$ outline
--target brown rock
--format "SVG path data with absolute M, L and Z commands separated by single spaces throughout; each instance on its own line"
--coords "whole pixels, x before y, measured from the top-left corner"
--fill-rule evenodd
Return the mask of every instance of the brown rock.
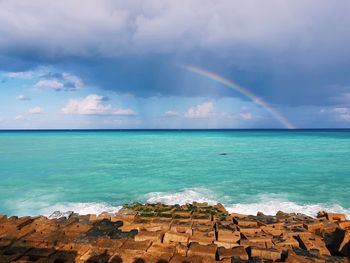
M 255 221 L 247 219 L 234 218 L 233 220 L 235 224 L 239 225 L 237 226 L 248 227 L 257 227 L 258 225 L 257 221 Z
M 190 221 L 174 220 L 174 221 L 171 225 L 170 229 L 172 232 L 185 233 L 192 234 L 192 222 Z
M 84 244 L 72 242 L 73 243 L 67 243 L 59 245 L 58 245 L 56 249 L 66 251 L 71 251 L 75 252 L 78 255 L 82 255 L 86 253 L 86 252 L 92 248 L 92 245 L 90 244 Z
M 172 254 L 176 252 L 176 248 L 177 246 L 176 244 L 172 244 L 156 243 L 152 243 L 152 244 L 147 250 L 147 252 L 153 253 L 153 252 L 157 253 Z
M 295 229 L 303 229 L 305 230 L 303 225 L 304 224 L 299 221 L 298 222 L 294 221 L 286 221 L 284 224 L 284 228 L 288 230 Z
M 284 224 L 283 222 L 267 223 L 260 221 L 258 221 L 258 225 L 263 228 L 278 229 L 282 229 L 284 228 Z
M 234 256 L 235 256 L 233 250 L 231 249 L 227 249 L 223 247 L 219 247 L 218 250 L 218 254 L 219 260 L 225 259 L 226 258 L 230 258 Z
M 170 225 L 172 221 L 172 218 L 167 218 L 155 217 L 157 218 L 153 218 L 151 222 L 151 226 L 145 230 L 152 231 L 168 231 L 170 229 Z
M 241 246 L 245 247 L 246 248 L 255 246 L 254 247 L 268 248 L 267 247 L 267 246 L 265 242 L 252 242 L 246 239 L 241 239 L 239 242 Z
M 141 231 L 134 237 L 135 241 L 144 241 L 149 240 L 155 242 L 161 242 L 162 240 L 163 234 L 164 236 L 163 232 L 158 231 L 158 232 L 145 231 Z
M 239 231 L 235 231 L 219 229 L 218 232 L 218 236 L 217 240 L 221 242 L 236 243 L 240 240 L 241 236 L 240 232 Z
M 2 249 L 7 247 L 11 245 L 15 240 L 16 239 L 10 238 L 10 239 L 2 237 L 1 239 L 0 237 L 0 248 Z
M 109 262 L 117 262 L 128 263 L 132 263 L 139 262 L 136 260 L 140 260 L 140 262 L 143 262 L 142 258 L 145 257 L 146 253 L 145 251 L 137 250 L 130 250 L 120 249 L 116 249 L 114 252 L 114 253 L 110 258 Z
M 294 252 L 292 250 L 288 250 L 288 255 L 286 261 L 286 262 L 291 263 L 310 263 L 321 262 L 323 261 L 318 261 L 318 260 L 311 256 L 310 257 L 299 255 L 298 255 Z M 324 260 L 323 262 L 325 262 Z
M 172 256 L 171 254 L 159 254 L 159 255 L 152 253 L 148 253 L 148 252 L 144 254 L 140 259 L 141 262 L 151 263 L 168 262 L 169 262 Z M 132 262 L 135 263 L 135 262 L 136 261 Z
M 178 244 L 177 246 L 176 244 L 176 249 L 175 253 L 182 256 L 186 256 L 187 254 L 188 247 L 184 245 L 180 244 Z
M 215 234 L 212 230 L 212 232 L 205 232 L 197 231 L 193 233 L 194 234 L 190 236 L 189 241 L 190 242 L 196 242 L 202 245 L 207 245 L 212 244 L 215 240 Z
M 166 255 L 165 257 L 169 257 L 170 258 L 174 254 L 176 250 L 176 246 L 174 245 L 164 244 L 158 243 L 154 243 L 147 249 L 147 253 L 157 256 Z
M 244 233 L 243 236 L 245 238 L 249 241 L 254 243 L 267 242 L 272 242 L 272 236 L 268 234 L 260 232 L 260 233 L 251 234 L 249 233 Z
M 92 227 L 92 225 L 87 224 L 75 223 L 66 227 L 64 230 L 65 235 L 69 237 L 75 237 L 83 233 L 85 233 L 89 231 Z
M 255 247 L 251 247 L 251 257 L 259 257 L 263 259 L 271 260 L 275 261 L 281 259 L 281 252 L 274 248 L 266 249 Z
M 339 247 L 339 251 L 344 255 L 350 257 L 350 231 L 348 230 L 346 230 L 344 234 L 344 236 L 341 243 L 340 243 Z
M 135 220 L 129 224 L 129 229 L 131 228 L 135 229 L 140 230 L 146 229 L 152 227 L 152 220 L 151 218 L 135 217 Z M 126 224 L 125 228 L 127 226 Z M 124 225 L 123 228 L 124 230 Z
M 196 201 L 192 202 L 192 204 L 193 206 L 201 208 L 202 207 L 203 208 L 204 206 L 204 208 L 208 207 L 208 202 L 197 202 Z
M 136 241 L 128 239 L 122 244 L 121 249 L 130 250 L 136 250 L 145 251 L 149 248 L 152 243 L 152 242 L 148 240 L 144 241 Z
M 298 236 L 297 239 L 299 242 L 300 247 L 309 251 L 312 250 L 318 250 L 321 255 L 331 256 L 329 255 L 331 255 L 324 242 L 322 238 L 318 236 L 314 235 L 310 237 Z
M 192 221 L 195 222 L 208 223 L 208 224 L 212 221 L 212 217 L 211 214 L 199 213 L 193 213 L 192 216 Z
M 294 247 L 299 247 L 299 243 L 295 238 L 287 236 L 288 237 L 286 237 L 283 236 L 273 240 L 273 242 L 275 245 L 275 246 L 280 248 L 285 247 L 289 247 L 287 246 Z
M 171 259 L 169 263 L 182 263 L 186 262 L 191 263 L 205 263 L 202 261 L 204 261 L 202 257 L 200 256 L 191 256 L 187 257 L 179 255 L 174 255 Z
M 345 230 L 350 230 L 350 220 L 345 221 L 339 222 L 338 223 L 339 227 Z
M 133 263 L 138 260 L 150 263 L 156 263 L 159 259 L 175 262 L 215 262 L 216 258 L 223 263 L 238 262 L 249 259 L 246 249 L 252 254 L 251 262 L 269 261 L 306 262 L 349 263 L 347 259 L 350 255 L 350 220 L 346 221 L 344 215 L 324 212 L 318 214 L 318 218 L 314 218 L 301 214 L 288 214 L 280 213 L 276 216 L 264 215 L 260 213 L 256 216 L 248 216 L 236 214 L 227 215 L 222 206 L 213 207 L 206 204 L 202 206 L 185 205 L 181 206 L 167 206 L 160 204 L 136 204 L 130 209 L 124 209 L 114 215 L 103 213 L 98 218 L 94 215 L 79 216 L 73 213 L 69 218 L 49 219 L 45 217 L 12 217 L 0 216 L 0 262 L 26 262 L 35 260 L 35 262 L 72 262 L 95 261 Z M 136 228 L 140 232 L 122 233 Z M 214 222 L 210 213 L 214 213 Z M 168 213 L 164 218 L 163 213 Z
M 164 234 L 163 242 L 166 243 L 170 243 L 172 242 L 179 243 L 187 245 L 190 235 L 186 233 L 180 233 L 169 231 Z
M 239 231 L 244 234 L 256 234 L 262 232 L 262 229 L 257 227 L 239 227 Z
M 228 249 L 239 246 L 239 244 L 237 243 L 224 242 L 220 241 L 214 241 L 213 243 L 219 247 L 222 247 Z
M 133 210 L 125 209 L 121 209 L 113 216 L 114 220 L 118 221 L 119 220 L 123 221 L 132 222 L 135 218 L 137 214 L 137 212 Z
M 331 222 L 327 221 L 328 222 L 324 222 L 323 221 L 324 225 L 322 229 L 319 234 L 321 234 L 323 236 L 326 234 L 334 233 L 337 229 L 338 227 L 339 229 L 339 225 L 336 223 Z
M 106 250 L 98 248 L 93 248 L 89 250 L 84 254 L 79 257 L 80 262 L 94 262 L 98 260 L 98 262 L 107 262 L 107 261 L 109 258 L 109 256 Z
M 36 257 L 42 257 L 46 258 L 55 253 L 55 249 L 41 248 L 33 248 L 26 252 L 26 255 Z
M 192 228 L 193 230 L 205 232 L 214 231 L 215 222 L 212 221 L 208 222 L 200 222 L 194 221 L 192 225 Z
M 326 212 L 324 211 L 320 211 L 318 212 L 316 217 L 319 218 L 326 218 Z
M 284 219 L 290 217 L 290 214 L 282 212 L 283 211 L 279 211 L 276 213 L 276 217 L 280 219 Z
M 342 254 L 346 256 L 350 256 L 350 232 L 349 230 L 337 229 L 335 232 L 328 234 L 325 235 L 325 242 L 330 250 L 333 254 Z
M 268 227 L 264 227 L 262 226 L 260 227 L 264 233 L 269 234 L 273 236 L 279 236 L 283 234 L 285 232 L 283 231 L 285 230 L 272 228 Z
M 238 257 L 242 260 L 249 260 L 249 257 L 247 252 L 243 246 L 239 246 L 239 247 L 232 248 L 232 253 L 234 257 Z
M 118 248 L 120 248 L 126 240 L 124 239 L 112 239 L 108 237 L 101 237 L 97 239 L 95 244 L 96 244 L 97 247 L 106 249 L 107 250 L 112 250 Z
M 0 262 L 11 262 L 16 259 L 19 258 L 25 254 L 30 248 L 26 247 L 16 247 L 12 246 L 12 247 L 5 248 L 2 252 L 0 256 Z
M 344 214 L 340 213 L 326 213 L 326 217 L 329 221 L 333 222 L 346 221 L 346 216 Z
M 229 217 L 233 219 L 241 218 L 245 218 L 248 216 L 246 215 L 245 215 L 237 213 L 233 213 L 229 214 Z
M 192 212 L 190 211 L 176 211 L 172 214 L 173 216 L 173 218 L 178 219 L 190 219 L 191 217 Z
M 302 228 L 293 228 L 289 230 L 291 231 L 287 234 L 287 235 L 295 237 L 301 236 L 306 237 L 312 237 L 314 234 Z
M 320 232 L 323 228 L 323 224 L 324 226 L 323 222 L 313 221 L 315 222 L 305 223 L 302 225 L 309 231 L 313 233 L 317 232 L 315 231 L 319 231 Z
M 220 203 L 217 204 L 213 206 L 213 207 L 220 212 L 223 213 L 227 214 L 228 213 L 224 206 Z
M 92 222 L 96 221 L 97 219 L 97 218 L 96 214 L 89 214 L 88 216 L 88 220 Z
M 191 243 L 187 253 L 188 256 L 198 256 L 207 257 L 211 259 L 215 260 L 216 256 L 216 254 L 217 246 L 213 244 L 209 245 L 201 245 L 197 243 Z

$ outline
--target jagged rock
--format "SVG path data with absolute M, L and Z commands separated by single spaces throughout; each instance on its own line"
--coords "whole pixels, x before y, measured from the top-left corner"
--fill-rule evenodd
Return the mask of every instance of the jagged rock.
M 216 254 L 217 246 L 213 244 L 211 245 L 201 245 L 197 243 L 191 243 L 187 253 L 190 256 L 198 256 L 207 257 L 211 259 L 215 260 L 216 256 Z
M 71 211 L 68 211 L 64 212 L 60 211 L 56 211 L 52 213 L 49 217 L 51 219 L 56 219 L 64 217 L 64 218 L 68 218 L 75 212 Z
M 219 259 L 221 263 L 237 262 L 264 262 L 280 261 L 295 262 L 313 262 L 346 263 L 350 254 L 350 221 L 342 214 L 320 212 L 316 218 L 300 214 L 278 212 L 276 216 L 265 215 L 259 212 L 256 217 L 233 213 L 229 214 L 221 204 L 213 205 L 195 203 L 183 205 L 141 204 L 136 203 L 125 207 L 115 214 L 103 213 L 99 215 L 90 215 L 80 216 L 72 212 L 64 213 L 57 211 L 51 215 L 55 218 L 37 217 L 8 217 L 0 214 L 0 262 L 10 262 L 16 260 L 23 262 L 37 260 L 36 262 L 151 262 L 214 262 Z
M 176 243 L 187 244 L 189 239 L 190 235 L 186 233 L 180 233 L 168 231 L 164 235 L 163 242 L 165 243 L 169 243 L 174 242 Z

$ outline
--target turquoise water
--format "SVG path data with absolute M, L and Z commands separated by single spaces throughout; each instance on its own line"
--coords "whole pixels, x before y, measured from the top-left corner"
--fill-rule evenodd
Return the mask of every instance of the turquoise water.
M 84 131 L 0 132 L 0 213 L 15 215 L 32 214 L 49 214 L 55 210 L 74 210 L 81 213 L 108 211 L 115 211 L 121 204 L 134 201 L 148 202 L 183 203 L 195 200 L 224 203 L 231 211 L 251 213 L 262 211 L 266 213 L 274 213 L 279 210 L 303 212 L 309 214 L 314 214 L 321 209 L 344 212 L 350 215 L 350 131 L 341 131 Z

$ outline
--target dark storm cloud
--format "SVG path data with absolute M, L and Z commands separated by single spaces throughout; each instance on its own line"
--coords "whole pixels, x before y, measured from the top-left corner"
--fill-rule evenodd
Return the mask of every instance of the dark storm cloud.
M 349 92 L 350 74 L 350 52 L 348 52 L 350 18 L 347 12 L 350 8 L 350 2 L 345 0 L 333 1 L 320 0 L 292 1 L 245 1 L 241 0 L 203 1 L 196 0 L 186 1 L 89 1 L 88 5 L 81 1 L 41 1 L 37 0 L 28 2 L 12 0 L 0 2 L 0 68 L 9 71 L 30 69 L 40 65 L 54 65 L 80 77 L 88 84 L 92 84 L 101 88 L 145 97 L 157 95 L 166 96 L 236 96 L 237 94 L 211 81 L 185 71 L 178 65 L 191 64 L 211 70 L 237 82 L 273 104 L 290 105 L 324 105 L 336 103 L 337 99 Z M 74 89 L 74 81 L 65 80 L 65 86 Z

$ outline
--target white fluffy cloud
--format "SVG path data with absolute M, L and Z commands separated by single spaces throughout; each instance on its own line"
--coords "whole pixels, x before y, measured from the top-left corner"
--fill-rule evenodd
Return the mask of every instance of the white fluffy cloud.
M 248 112 L 247 111 L 239 113 L 240 118 L 243 120 L 251 120 L 253 118 L 253 114 L 252 116 L 251 112 Z
M 190 107 L 186 113 L 183 115 L 187 118 L 207 118 L 213 115 L 214 113 L 214 104 L 211 102 L 204 102 L 204 103 L 196 105 L 197 106 Z
M 82 80 L 82 79 L 75 75 L 65 72 L 63 73 L 62 74 L 62 79 L 65 81 L 67 81 L 71 83 L 77 88 L 79 88 L 83 86 L 84 84 Z
M 40 114 L 44 113 L 44 109 L 38 106 L 31 108 L 28 110 L 29 115 L 30 114 Z
M 36 88 L 47 88 L 52 89 L 56 91 L 63 91 L 61 90 L 69 91 L 73 91 L 83 86 L 83 81 L 78 77 L 72 74 L 68 73 L 49 73 L 45 75 L 33 86 Z
M 166 111 L 164 114 L 165 117 L 176 117 L 180 115 L 180 113 L 179 112 L 170 110 L 171 111 Z
M 95 94 L 91 94 L 81 99 L 73 99 L 69 100 L 65 107 L 62 108 L 62 112 L 65 114 L 91 115 L 111 115 L 128 116 L 132 116 L 137 114 L 131 109 L 117 108 L 113 108 L 112 105 L 104 103 L 104 97 Z
M 14 117 L 14 120 L 17 121 L 25 120 L 25 117 L 22 115 L 18 115 Z
M 22 101 L 26 101 L 31 100 L 31 98 L 24 95 L 19 95 L 15 98 L 18 100 Z
M 337 107 L 332 110 L 333 113 L 336 114 L 336 118 L 342 121 L 350 121 L 350 108 L 342 107 Z
M 9 72 L 5 75 L 7 75 L 7 77 L 12 78 L 29 79 L 31 79 L 33 77 L 32 72 L 28 71 L 24 71 L 22 72 Z
M 39 88 L 47 88 L 52 89 L 58 91 L 63 89 L 64 85 L 63 83 L 57 80 L 51 79 L 53 80 L 47 79 L 42 79 L 37 82 L 34 87 Z

